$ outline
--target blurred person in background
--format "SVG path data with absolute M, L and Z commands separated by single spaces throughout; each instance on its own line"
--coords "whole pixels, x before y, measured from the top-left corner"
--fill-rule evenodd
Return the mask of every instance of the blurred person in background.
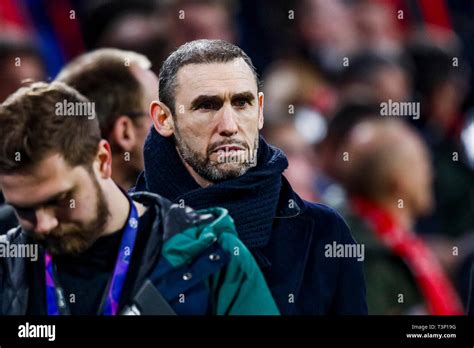
M 112 148 L 112 177 L 119 186 L 126 190 L 133 186 L 140 172 L 144 169 L 143 152 L 143 147 L 146 136 L 152 124 L 148 111 L 151 102 L 157 98 L 158 92 L 158 80 L 155 74 L 150 70 L 152 64 L 146 57 L 137 53 L 115 49 L 99 49 L 80 56 L 63 68 L 56 79 L 73 87 L 95 104 L 95 108 L 99 121 L 103 138 L 109 141 Z
M 265 139 L 272 144 L 283 150 L 288 160 L 289 165 L 284 174 L 292 186 L 293 190 L 304 199 L 313 202 L 318 200 L 314 188 L 315 174 L 315 169 L 313 165 L 314 161 L 312 147 L 310 143 L 305 139 L 297 129 L 294 122 L 290 119 L 285 122 L 278 122 L 266 126 L 265 135 Z
M 298 14 L 296 28 L 303 56 L 307 58 L 326 75 L 333 76 L 337 74 L 343 67 L 343 58 L 350 56 L 356 53 L 359 45 L 355 22 L 351 12 L 350 6 L 345 1 L 341 0 L 328 1 L 324 0 L 304 0 L 300 2 L 296 11 Z
M 474 249 L 474 168 L 470 164 L 469 158 L 474 152 L 474 132 L 472 111 L 464 107 L 468 85 L 470 70 L 457 41 L 453 39 L 442 43 L 435 43 L 421 34 L 407 44 L 407 51 L 415 67 L 413 75 L 416 99 L 420 101 L 421 118 L 413 122 L 428 145 L 433 159 L 435 207 L 432 213 L 418 221 L 417 230 L 421 233 L 438 255 L 445 267 L 458 277 L 458 283 L 463 294 L 469 273 L 464 270 Z M 468 301 L 464 295 L 464 302 Z M 457 252 L 453 253 L 455 247 Z
M 163 8 L 158 2 L 141 0 L 139 1 L 108 1 L 87 4 L 84 17 L 84 34 L 88 45 L 90 49 L 96 49 L 102 47 L 110 48 L 111 47 L 129 51 L 134 51 L 144 55 L 151 61 L 152 65 L 151 70 L 157 74 L 162 62 L 170 50 L 168 34 L 171 20 L 167 17 Z
M 411 78 L 407 69 L 396 56 L 384 55 L 369 51 L 365 51 L 348 58 L 348 66 L 344 68 L 341 72 L 338 83 L 338 88 L 342 102 L 346 99 L 355 100 L 353 99 L 368 97 L 375 99 L 376 102 L 386 102 L 390 99 L 394 101 L 407 101 L 411 99 L 412 93 Z
M 46 78 L 46 74 L 41 55 L 33 43 L 23 38 L 9 38 L 0 36 L 0 75 L 2 78 L 0 85 L 0 102 L 2 102 L 25 83 L 32 82 L 41 81 Z
M 234 44 L 237 40 L 236 24 L 234 18 L 234 10 L 235 1 L 230 0 L 170 0 L 164 7 L 170 25 L 167 32 L 167 36 L 170 41 L 170 49 L 173 50 L 178 47 L 187 42 L 199 39 L 221 39 Z
M 345 217 L 354 232 L 355 239 L 366 247 L 365 272 L 368 289 L 369 314 L 409 314 L 422 313 L 439 315 L 444 314 L 463 314 L 463 309 L 456 291 L 436 255 L 415 232 L 414 227 L 417 218 L 428 213 L 432 209 L 433 201 L 431 184 L 432 170 L 428 151 L 420 136 L 401 120 L 373 120 L 360 121 L 351 131 L 344 146 L 348 156 L 345 167 L 341 166 L 343 184 L 348 191 L 350 203 Z
M 467 156 L 468 150 L 461 141 L 461 135 L 467 124 L 467 118 L 463 110 L 463 104 L 467 89 L 467 83 L 469 76 L 469 68 L 463 59 L 460 51 L 454 46 L 438 47 L 428 41 L 416 41 L 409 44 L 408 51 L 414 63 L 415 69 L 413 75 L 416 99 L 420 102 L 421 116 L 419 120 L 413 121 L 428 145 L 433 157 L 434 173 L 434 185 L 436 204 L 433 214 L 420 223 L 420 231 L 431 234 L 453 238 L 461 237 L 474 230 L 474 169 L 469 167 Z
M 337 103 L 335 91 L 316 70 L 313 66 L 303 60 L 281 60 L 272 64 L 267 70 L 263 78 L 265 82 L 263 88 L 266 100 L 266 126 L 263 131 L 263 135 L 272 143 L 279 147 L 286 153 L 289 163 L 289 168 L 285 171 L 285 175 L 297 193 L 307 200 L 312 201 L 318 199 L 314 186 L 314 181 L 319 172 L 316 165 L 313 146 L 321 141 L 326 133 L 327 123 L 326 116 L 330 113 Z
M 127 50 L 135 51 L 144 55 L 152 61 L 152 70 L 157 74 L 162 63 L 170 52 L 185 42 L 201 38 L 216 39 L 220 38 L 230 42 L 235 42 L 237 38 L 236 24 L 234 20 L 234 2 L 218 0 L 172 0 L 159 2 L 142 0 L 136 1 L 116 1 L 112 0 L 86 6 L 84 13 L 84 29 L 86 42 L 90 48 L 111 47 Z
M 385 55 L 397 55 L 401 53 L 403 49 L 403 34 L 400 25 L 401 20 L 398 19 L 398 9 L 395 5 L 395 1 L 389 1 L 356 0 L 351 3 L 351 15 L 354 19 L 357 36 L 357 41 L 361 50 L 367 50 Z
M 336 91 L 333 87 L 322 75 L 315 66 L 306 60 L 298 58 L 289 58 L 276 61 L 269 66 L 265 72 L 263 79 L 264 83 L 263 90 L 269 105 L 266 109 L 267 116 L 266 121 L 270 123 L 275 122 L 287 121 L 289 119 L 295 119 L 299 111 L 302 107 L 311 109 L 318 113 L 325 118 L 333 112 L 338 102 Z M 313 134 L 314 141 L 320 140 L 324 135 L 324 131 L 319 134 Z
M 347 203 L 347 197 L 345 190 L 341 184 L 342 176 L 341 165 L 343 167 L 346 149 L 343 146 L 351 130 L 358 123 L 366 119 L 373 119 L 377 118 L 380 112 L 380 106 L 371 99 L 357 99 L 357 101 L 347 101 L 342 105 L 339 108 L 329 121 L 326 134 L 323 140 L 319 143 L 315 145 L 318 167 L 320 171 L 315 184 L 318 195 L 323 203 L 327 204 L 336 208 L 344 209 Z

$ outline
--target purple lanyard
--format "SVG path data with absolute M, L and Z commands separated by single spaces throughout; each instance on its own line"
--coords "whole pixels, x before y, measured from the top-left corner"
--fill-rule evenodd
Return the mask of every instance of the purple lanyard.
M 131 208 L 127 223 L 124 230 L 113 274 L 107 288 L 107 294 L 103 308 L 103 315 L 116 315 L 118 308 L 119 301 L 129 267 L 138 229 L 139 216 L 136 207 L 130 199 Z M 55 268 L 52 261 L 52 254 L 45 252 L 46 295 L 48 315 L 60 315 L 69 314 L 63 292 L 60 286 L 56 286 L 58 280 L 56 279 Z

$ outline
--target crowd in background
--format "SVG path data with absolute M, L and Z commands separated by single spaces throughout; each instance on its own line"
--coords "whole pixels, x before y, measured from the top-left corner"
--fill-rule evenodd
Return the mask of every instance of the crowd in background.
M 151 70 L 158 74 L 162 62 L 171 51 L 186 42 L 200 38 L 221 39 L 237 44 L 251 57 L 263 81 L 262 90 L 265 94 L 265 123 L 263 134 L 270 143 L 284 150 L 289 160 L 289 167 L 285 174 L 295 191 L 305 199 L 333 206 L 344 216 L 358 242 L 365 245 L 365 266 L 370 314 L 442 313 L 449 308 L 453 313 L 467 302 L 474 257 L 474 82 L 473 3 L 469 1 L 433 0 L 311 0 L 289 1 L 164 0 L 148 1 L 0 0 L 0 102 L 28 81 L 54 80 L 62 67 L 80 54 L 103 47 L 112 47 L 141 53 L 151 61 Z M 382 115 L 381 110 L 384 103 L 391 105 L 419 105 L 419 113 Z M 15 222 L 7 220 L 9 206 L 0 206 L 0 228 L 2 233 Z M 17 57 L 21 57 L 21 66 L 15 67 Z

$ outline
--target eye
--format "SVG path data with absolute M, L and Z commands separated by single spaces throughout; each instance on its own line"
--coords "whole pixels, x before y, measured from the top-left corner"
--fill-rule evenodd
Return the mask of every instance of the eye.
M 68 204 L 69 203 L 67 199 L 63 198 L 65 199 L 62 199 L 52 203 L 51 204 L 50 206 L 54 208 L 54 207 L 58 207 L 63 208 L 61 207 L 66 207 Z
M 15 207 L 15 212 L 16 210 L 17 214 L 22 216 L 27 215 L 27 214 L 32 212 L 34 210 L 30 208 L 23 208 Z
M 52 205 L 60 208 L 69 207 L 70 205 L 73 194 L 72 192 L 69 192 L 62 197 L 61 197 L 55 202 Z
M 202 110 L 217 110 L 219 108 L 217 104 L 217 103 L 210 101 L 206 101 L 199 104 L 199 105 L 197 109 Z
M 233 101 L 233 105 L 239 108 L 243 108 L 250 104 L 249 100 L 244 98 L 240 98 Z
M 35 210 L 31 208 L 22 208 L 14 207 L 15 211 L 19 219 L 26 220 L 32 220 L 35 214 Z
M 71 191 L 64 193 L 60 196 L 56 198 L 45 203 L 44 206 L 50 208 L 54 209 L 59 208 L 64 208 L 69 206 L 70 199 L 73 193 L 74 192 Z

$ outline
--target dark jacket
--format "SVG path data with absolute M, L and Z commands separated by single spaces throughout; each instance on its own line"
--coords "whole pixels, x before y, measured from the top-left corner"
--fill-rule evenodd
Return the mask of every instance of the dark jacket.
M 0 235 L 5 233 L 12 228 L 18 225 L 18 221 L 14 212 L 14 210 L 10 205 L 4 204 L 0 204 Z
M 288 315 L 324 315 L 328 314 L 343 315 L 352 315 L 367 314 L 366 291 L 362 263 L 353 258 L 337 258 L 325 257 L 325 247 L 334 243 L 341 244 L 351 244 L 355 243 L 347 226 L 339 214 L 332 209 L 323 205 L 304 201 L 295 193 L 286 179 L 282 176 L 282 186 L 277 211 L 267 245 L 257 248 L 249 248 L 259 265 L 281 313 Z M 135 188 L 138 192 L 147 186 L 142 173 Z
M 174 312 L 181 315 L 228 314 L 256 314 L 277 315 L 279 312 L 262 275 L 254 259 L 244 245 L 238 240 L 232 220 L 224 209 L 210 209 L 206 211 L 194 211 L 190 208 L 178 206 L 155 194 L 139 192 L 132 195 L 133 199 L 142 203 L 154 210 L 154 219 L 144 248 L 132 262 L 138 262 L 138 272 L 131 286 L 132 290 L 128 299 L 120 299 L 119 312 L 126 308 L 136 307 L 131 312 L 137 314 L 136 309 L 142 314 L 169 314 Z M 0 258 L 0 315 L 26 315 L 28 308 L 29 274 L 31 260 L 23 257 Z M 33 243 L 19 226 L 0 237 L 0 247 L 16 244 Z M 165 301 L 159 302 L 154 291 L 147 288 L 146 296 L 139 296 L 137 301 L 137 295 L 145 292 L 143 286 L 148 283 L 157 289 Z M 239 250 L 239 256 L 234 258 L 232 252 L 236 246 Z M 44 252 L 41 248 L 37 260 L 43 260 Z

